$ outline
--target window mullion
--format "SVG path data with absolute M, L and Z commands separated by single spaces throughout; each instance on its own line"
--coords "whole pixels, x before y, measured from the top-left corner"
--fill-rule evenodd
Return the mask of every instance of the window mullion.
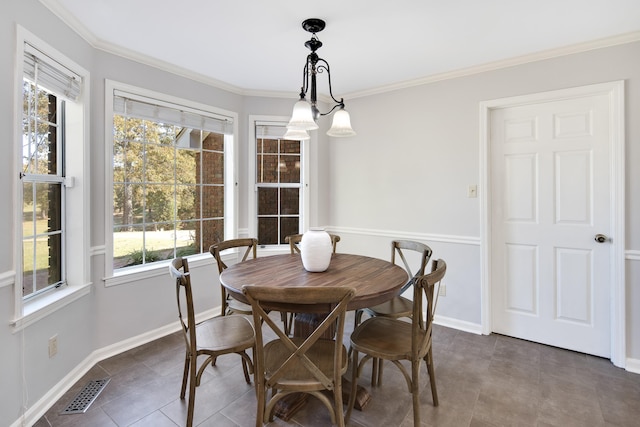
M 184 256 L 203 252 L 205 248 L 224 236 L 226 200 L 232 195 L 227 182 L 224 165 L 227 160 L 226 139 L 231 136 L 220 130 L 209 129 L 211 121 L 205 110 L 199 121 L 194 109 L 182 119 L 178 120 L 179 113 L 189 108 L 163 101 L 157 117 L 152 114 L 154 105 L 159 104 L 157 96 L 147 98 L 139 94 L 132 105 L 140 107 L 129 110 L 127 96 L 113 88 L 110 92 L 115 102 L 119 99 L 126 101 L 114 110 L 114 124 L 113 135 L 119 137 L 123 132 L 118 128 L 126 117 L 133 121 L 127 130 L 132 147 L 124 147 L 124 156 L 138 156 L 129 160 L 139 163 L 132 165 L 126 163 L 132 182 L 142 181 L 132 186 L 135 194 L 127 195 L 129 205 L 133 204 L 136 214 L 142 210 L 142 221 L 137 214 L 135 219 L 123 220 L 123 225 L 113 223 L 114 243 L 112 268 L 131 267 L 142 263 L 146 264 L 179 255 Z M 142 246 L 143 256 L 126 259 L 126 251 L 131 242 Z M 125 203 L 125 197 L 120 197 L 121 189 L 114 178 L 114 202 L 121 204 Z M 124 207 L 114 204 L 113 214 L 117 220 Z M 142 235 L 125 234 L 132 228 L 142 231 Z M 120 173 L 114 166 L 114 177 Z M 173 232 L 171 236 L 161 234 L 169 231 Z M 166 113 L 170 120 L 164 121 Z M 231 114 L 228 121 L 233 121 Z M 136 227 L 126 227 L 132 224 Z

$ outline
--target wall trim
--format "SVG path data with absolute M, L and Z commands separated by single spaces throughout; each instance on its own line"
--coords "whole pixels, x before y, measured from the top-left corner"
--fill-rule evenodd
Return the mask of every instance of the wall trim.
M 625 257 L 627 260 L 640 261 L 640 250 L 627 250 L 625 254 Z
M 372 236 L 383 237 L 387 237 L 393 239 L 407 239 L 456 244 L 470 245 L 475 246 L 480 246 L 481 242 L 479 237 L 469 236 L 448 235 L 421 233 L 402 231 L 369 229 L 358 228 L 325 226 L 327 230 L 341 234 L 352 234 Z
M 15 271 L 11 270 L 1 273 L 0 274 L 0 288 L 11 286 L 15 283 L 16 273 Z
M 9 322 L 13 328 L 12 333 L 16 333 L 29 326 L 43 319 L 79 299 L 91 293 L 92 283 L 90 282 L 79 286 L 66 286 L 60 289 L 50 291 L 45 294 L 27 302 L 22 304 L 22 310 L 18 313 L 16 313 L 16 317 Z
M 169 324 L 94 351 L 82 361 L 53 387 L 41 398 L 25 411 L 10 427 L 21 427 L 25 425 L 33 425 L 79 380 L 94 366 L 101 361 L 157 339 L 161 338 L 175 332 L 179 331 L 181 327 L 179 321 Z M 196 317 L 196 323 L 215 317 L 219 313 L 221 308 L 218 306 L 200 313 Z
M 106 245 L 96 245 L 98 246 L 94 246 L 90 247 L 90 255 L 91 257 L 95 256 L 104 255 L 106 254 Z

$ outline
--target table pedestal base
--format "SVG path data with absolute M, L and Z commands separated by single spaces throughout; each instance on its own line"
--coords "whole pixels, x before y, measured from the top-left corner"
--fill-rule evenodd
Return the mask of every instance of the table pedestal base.
M 297 411 L 301 409 L 311 397 L 308 393 L 293 393 L 284 397 L 278 401 L 274 408 L 274 415 L 279 418 L 285 421 L 289 421 Z M 358 384 L 356 392 L 356 398 L 354 408 L 358 410 L 363 410 L 365 406 L 370 402 L 371 396 L 367 389 L 359 385 Z M 343 385 L 342 394 L 343 404 L 346 406 L 349 402 L 351 387 L 351 382 L 343 378 Z M 325 394 L 331 396 L 330 392 L 326 391 Z

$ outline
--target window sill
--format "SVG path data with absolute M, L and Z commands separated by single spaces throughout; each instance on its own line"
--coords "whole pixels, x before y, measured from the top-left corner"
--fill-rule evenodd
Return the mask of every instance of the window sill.
M 71 303 L 90 293 L 91 289 L 91 283 L 78 286 L 70 286 L 51 292 L 27 302 L 23 304 L 23 308 L 21 316 L 12 320 L 13 332 L 17 332 L 41 320 Z
M 115 271 L 112 276 L 104 279 L 106 287 L 116 286 L 136 282 L 141 280 L 165 275 L 169 278 L 168 267 L 171 260 L 167 260 L 144 265 L 124 268 Z M 188 257 L 189 265 L 191 269 L 207 265 L 214 265 L 215 261 L 211 255 L 207 253 L 193 255 Z
M 168 266 L 171 261 L 167 260 L 144 265 L 122 268 L 114 272 L 113 276 L 104 278 L 105 287 L 109 287 L 134 283 L 146 279 L 168 275 Z M 214 266 L 217 276 L 217 268 L 216 263 L 211 254 L 206 253 L 195 255 L 188 256 L 189 265 L 190 269 L 208 266 Z M 266 248 L 258 247 L 258 256 L 265 256 L 278 254 L 289 253 L 289 247 L 287 244 L 285 247 L 277 246 Z M 223 254 L 223 259 L 228 260 L 233 260 L 237 259 L 237 255 L 231 252 L 227 254 Z

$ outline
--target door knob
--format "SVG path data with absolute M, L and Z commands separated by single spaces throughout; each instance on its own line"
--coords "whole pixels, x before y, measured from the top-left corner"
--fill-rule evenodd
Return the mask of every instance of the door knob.
M 607 241 L 608 239 L 606 235 L 600 234 L 596 234 L 595 239 L 595 241 L 599 243 L 603 243 Z

